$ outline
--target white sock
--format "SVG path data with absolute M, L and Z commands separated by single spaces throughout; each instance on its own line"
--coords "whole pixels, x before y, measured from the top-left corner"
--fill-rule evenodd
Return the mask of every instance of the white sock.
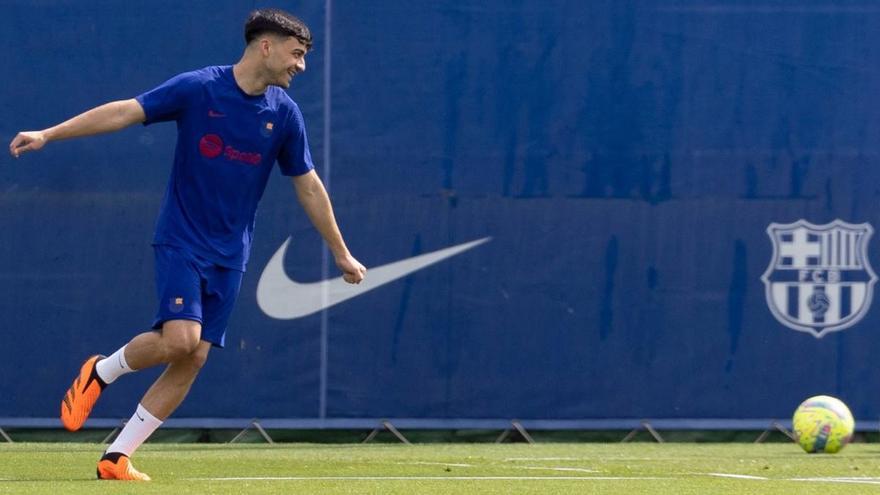
M 96 367 L 96 371 L 101 380 L 108 384 L 112 383 L 121 375 L 135 371 L 130 368 L 125 359 L 124 352 L 126 345 L 118 350 L 107 358 L 98 361 Z
M 135 450 L 163 423 L 150 413 L 139 403 L 136 412 L 127 423 L 119 435 L 106 451 L 108 453 L 118 452 L 130 457 Z

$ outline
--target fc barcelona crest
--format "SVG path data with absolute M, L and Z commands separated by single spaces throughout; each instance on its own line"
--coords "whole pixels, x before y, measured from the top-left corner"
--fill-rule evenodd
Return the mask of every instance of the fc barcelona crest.
M 823 225 L 815 225 L 803 220 L 788 224 L 770 223 L 767 232 L 773 244 L 773 257 L 763 276 L 767 303 L 775 318 L 788 328 L 811 333 L 818 339 L 830 332 L 848 328 L 862 319 L 870 308 L 873 290 L 877 277 L 869 264 L 867 246 L 873 230 L 870 224 L 850 224 L 839 220 Z

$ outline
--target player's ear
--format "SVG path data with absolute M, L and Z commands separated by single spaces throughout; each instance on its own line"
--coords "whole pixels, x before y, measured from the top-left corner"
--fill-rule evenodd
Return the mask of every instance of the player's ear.
M 271 45 L 271 41 L 268 37 L 264 37 L 259 40 L 259 44 L 260 52 L 264 57 L 269 55 Z

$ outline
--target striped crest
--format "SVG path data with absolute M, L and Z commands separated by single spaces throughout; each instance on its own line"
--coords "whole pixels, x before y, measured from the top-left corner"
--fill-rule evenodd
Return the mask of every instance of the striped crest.
M 873 230 L 870 224 L 849 224 L 838 219 L 826 225 L 815 225 L 803 220 L 788 224 L 771 223 L 768 227 L 767 232 L 773 244 L 773 258 L 762 277 L 768 306 L 776 319 L 789 328 L 811 333 L 818 339 L 827 333 L 848 328 L 862 319 L 871 306 L 873 287 L 877 278 L 870 265 L 867 254 L 867 246 Z

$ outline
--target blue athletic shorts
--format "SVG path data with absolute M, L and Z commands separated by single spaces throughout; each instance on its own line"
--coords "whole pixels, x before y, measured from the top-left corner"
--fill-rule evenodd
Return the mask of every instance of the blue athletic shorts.
M 159 303 L 159 307 L 152 328 L 160 329 L 165 321 L 181 319 L 196 321 L 202 325 L 201 340 L 207 341 L 218 347 L 224 347 L 227 324 L 240 288 L 243 272 L 214 264 L 176 247 L 167 245 L 154 245 L 156 286 Z

